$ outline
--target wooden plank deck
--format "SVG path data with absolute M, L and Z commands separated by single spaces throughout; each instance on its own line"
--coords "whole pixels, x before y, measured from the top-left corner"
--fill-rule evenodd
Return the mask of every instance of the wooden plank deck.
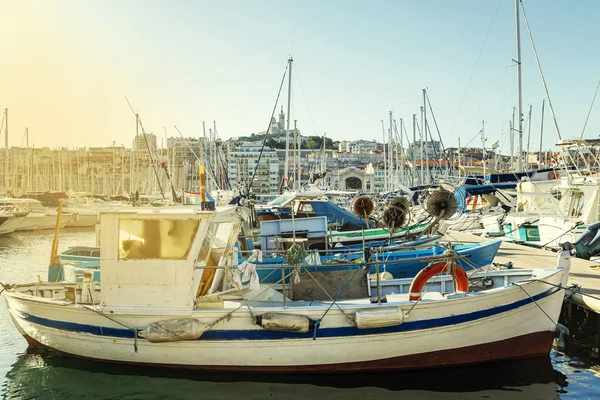
M 503 242 L 496 256 L 495 262 L 504 263 L 511 261 L 515 268 L 548 268 L 555 267 L 557 262 L 558 253 L 553 252 L 507 242 Z M 581 287 L 581 292 L 596 296 L 600 296 L 600 264 L 594 262 L 573 257 L 571 260 L 571 266 L 568 285 L 577 284 Z M 445 240 L 466 243 L 479 243 L 491 241 L 500 239 L 491 238 L 487 238 L 457 231 L 448 231 L 445 236 Z

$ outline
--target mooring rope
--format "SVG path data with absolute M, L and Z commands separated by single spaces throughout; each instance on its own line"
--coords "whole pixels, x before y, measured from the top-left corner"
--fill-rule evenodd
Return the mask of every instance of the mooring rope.
M 11 284 L 5 284 L 1 282 L 0 281 L 0 286 L 2 286 L 2 290 L 0 290 L 0 294 L 6 290 L 10 290 L 16 286 L 17 285 Z
M 310 272 L 307 268 L 306 271 L 308 274 L 315 282 L 332 302 L 334 302 L 333 298 Z M 354 320 L 338 305 L 340 304 L 335 303 L 335 304 L 339 310 L 343 313 L 351 324 L 354 325 Z
M 522 285 L 518 285 L 524 292 L 535 305 L 539 308 L 554 325 L 556 327 L 558 324 L 558 322 L 555 322 L 537 302 L 537 301 L 532 298 Z
M 134 337 L 134 350 L 137 354 L 138 350 L 138 332 L 137 328 L 134 328 L 127 325 L 109 316 L 101 311 L 94 308 L 86 305 L 80 304 L 83 308 L 87 309 L 96 313 L 112 321 L 113 322 L 126 328 L 133 331 Z
M 316 340 L 317 331 L 319 327 L 321 322 L 333 306 L 337 301 L 341 295 L 345 290 L 354 278 L 358 272 L 362 270 L 362 268 L 358 268 L 354 273 L 348 281 L 340 291 L 336 297 L 326 310 L 322 316 L 315 322 L 313 330 L 313 340 Z

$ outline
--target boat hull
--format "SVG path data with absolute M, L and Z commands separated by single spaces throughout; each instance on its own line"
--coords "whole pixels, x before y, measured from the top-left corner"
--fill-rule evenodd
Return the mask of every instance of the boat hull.
M 402 302 L 400 306 L 407 316 L 401 325 L 381 328 L 359 329 L 349 323 L 344 314 L 334 307 L 326 313 L 328 306 L 325 302 L 317 306 L 291 306 L 278 312 L 305 316 L 322 322 L 318 330 L 299 333 L 269 331 L 253 323 L 246 308 L 206 309 L 179 314 L 151 313 L 110 313 L 109 308 L 92 310 L 64 302 L 60 304 L 46 299 L 32 301 L 27 296 L 6 294 L 8 309 L 16 325 L 29 342 L 47 347 L 67 355 L 108 362 L 220 371 L 293 372 L 304 373 L 402 370 L 463 365 L 548 354 L 565 291 L 538 281 L 520 285 L 506 287 L 499 291 L 439 301 L 423 301 L 418 303 Z M 140 329 L 158 320 L 191 317 L 208 324 L 222 318 L 197 340 L 163 343 L 150 343 L 143 339 L 134 339 L 134 329 Z M 359 309 L 380 307 L 367 301 L 359 304 L 341 302 L 340 306 L 349 314 Z M 546 280 L 560 286 L 562 276 L 559 272 Z M 254 307 L 253 312 L 259 315 L 274 309 Z
M 112 360 L 83 356 L 53 349 L 65 357 L 85 359 L 91 361 L 125 365 L 166 368 L 229 372 L 282 373 L 297 373 L 301 374 L 314 373 L 342 373 L 388 371 L 414 370 L 450 367 L 497 362 L 509 360 L 530 358 L 549 355 L 555 336 L 554 332 L 547 331 L 529 334 L 496 342 L 454 349 L 370 361 L 345 363 L 329 365 L 277 366 L 229 366 L 170 364 L 147 362 L 142 363 L 130 361 Z M 46 347 L 29 336 L 24 336 L 30 346 L 39 347 Z

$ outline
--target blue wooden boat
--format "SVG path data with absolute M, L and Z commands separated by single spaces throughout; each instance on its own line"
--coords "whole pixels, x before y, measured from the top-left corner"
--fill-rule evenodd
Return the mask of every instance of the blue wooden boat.
M 443 236 L 438 234 L 434 234 L 426 236 L 410 241 L 404 241 L 401 239 L 383 240 L 365 241 L 365 247 L 380 247 L 385 246 L 389 250 L 415 249 L 420 248 L 427 247 L 434 244 L 434 242 L 439 241 Z M 357 244 L 341 246 L 336 246 L 333 248 L 337 251 L 362 251 L 363 245 L 362 244 Z
M 442 255 L 446 249 L 442 246 L 436 245 L 426 249 L 395 251 L 387 251 L 373 256 L 371 261 L 381 261 L 379 272 L 390 272 L 395 279 L 413 277 L 430 263 L 429 257 Z M 498 240 L 484 243 L 457 245 L 453 246 L 454 251 L 464 257 L 456 261 L 466 270 L 481 268 L 491 264 L 502 242 Z M 339 270 L 360 268 L 364 256 L 362 251 L 325 256 L 321 256 L 321 265 L 302 267 L 311 272 L 329 270 Z M 281 274 L 274 270 L 280 271 L 285 262 L 283 257 L 265 259 L 261 262 L 255 262 L 260 281 L 264 283 L 273 283 L 281 280 Z M 286 276 L 292 273 L 292 268 L 284 268 Z M 370 269 L 370 273 L 376 273 L 376 268 L 373 264 Z

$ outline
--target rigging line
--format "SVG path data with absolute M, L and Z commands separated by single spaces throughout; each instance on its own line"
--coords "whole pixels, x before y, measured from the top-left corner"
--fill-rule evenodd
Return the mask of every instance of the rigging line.
M 580 139 L 582 139 L 590 117 L 592 110 L 598 91 L 598 90 L 600 87 L 600 81 L 599 81 L 597 86 L 587 115 L 584 126 L 583 127 L 582 132 L 580 136 Z
M 184 141 L 184 142 L 189 149 L 192 153 L 198 162 L 203 163 L 198 156 L 194 150 L 189 144 L 186 139 L 180 131 L 177 126 L 174 125 L 174 127 Z M 211 168 L 210 170 L 206 170 L 209 172 L 208 175 L 211 179 L 214 184 L 218 187 L 219 186 L 214 176 L 214 172 L 212 170 L 212 166 L 208 163 Z M 203 148 L 206 152 L 206 148 L 203 142 Z
M 255 165 L 254 171 L 250 182 L 247 189 L 247 194 L 249 194 L 256 176 L 256 172 L 262 157 L 263 152 L 265 147 L 267 138 L 269 137 L 271 124 L 272 119 L 275 114 L 277 105 L 279 101 L 280 96 L 285 80 L 286 75 L 289 67 L 289 63 L 287 63 L 284 72 L 281 82 L 280 87 L 276 99 L 272 112 L 271 116 L 269 119 L 268 127 L 266 132 L 258 159 Z M 289 118 L 289 114 L 287 117 Z
M 5 114 L 3 114 L 2 119 L 2 121 L 0 125 L 0 137 L 1 135 L 3 130 L 5 119 Z
M 532 46 L 536 61 L 541 77 L 550 108 L 559 141 L 563 139 L 562 138 L 556 117 L 550 96 L 548 87 L 542 70 L 541 65 L 532 35 L 527 16 L 524 7 L 522 0 L 519 0 L 523 14 L 524 19 Z
M 481 48 L 475 64 L 472 71 L 466 88 L 464 92 L 455 116 L 450 129 L 450 134 L 452 134 L 455 124 L 461 109 L 474 76 L 476 70 L 486 45 L 492 28 L 494 24 L 499 9 L 502 2 L 502 0 L 499 0 L 493 17 L 489 27 L 483 44 Z
M 125 97 L 126 101 L 130 108 L 133 114 L 138 116 L 138 121 L 143 133 L 150 160 L 153 167 L 153 170 L 159 187 L 162 195 L 163 199 L 166 199 L 165 195 L 156 170 L 156 166 L 153 159 L 147 138 L 146 133 L 143 127 L 141 120 L 138 113 L 134 111 L 134 110 L 131 104 L 126 96 Z M 137 136 L 136 138 L 136 152 L 137 150 Z
M 166 199 L 156 168 L 156 164 L 153 159 L 151 150 L 148 142 L 147 135 L 143 126 L 141 118 L 138 115 L 138 120 L 141 128 L 149 155 L 150 161 L 152 165 L 153 170 L 163 199 Z M 137 142 L 136 145 L 137 147 Z
M 464 145 L 462 146 L 463 150 L 465 148 L 482 133 L 482 130 L 478 130 L 480 131 L 468 142 Z
M 433 110 L 428 93 L 427 91 L 426 93 L 426 99 L 429 106 L 429 109 L 431 113 L 438 136 L 440 138 L 440 142 L 442 147 L 442 150 L 445 154 L 445 148 L 441 135 Z M 430 135 L 431 137 L 431 132 Z
M 432 118 L 433 118 L 434 124 L 439 137 L 442 148 L 442 152 L 443 158 L 447 161 L 448 165 L 450 165 L 450 161 L 446 153 L 446 151 L 441 135 L 437 122 L 436 118 L 433 111 L 429 96 L 427 92 L 426 91 L 426 95 L 427 103 L 428 103 Z M 430 138 L 433 140 L 431 137 L 431 131 L 430 134 Z M 436 156 L 438 153 L 436 149 L 436 151 Z M 439 164 L 441 168 L 441 166 L 438 161 L 438 166 Z
M 319 130 L 317 129 L 316 124 L 313 118 L 310 107 L 309 107 L 306 94 L 304 92 L 302 84 L 300 80 L 300 74 L 298 66 L 296 64 L 295 69 L 295 80 L 300 88 L 300 91 L 308 112 L 311 123 L 313 126 L 314 131 L 315 135 L 318 135 Z
M 212 177 L 212 180 L 215 185 L 216 186 L 220 188 L 220 186 L 218 182 L 217 181 L 218 177 L 215 172 L 215 171 L 210 154 L 209 148 L 208 148 L 206 143 L 203 139 L 202 141 L 203 157 L 203 161 L 199 159 L 197 160 L 201 163 L 207 165 L 207 171 L 209 171 Z
M 217 148 L 217 155 L 221 164 L 222 165 L 224 174 L 225 180 L 228 186 L 228 189 L 231 190 L 232 188 L 229 177 L 228 172 L 227 164 L 223 161 L 223 157 L 221 156 L 222 150 L 223 149 Z M 216 128 L 215 130 L 215 134 L 216 132 Z
M 558 322 L 553 320 L 547 313 L 538 303 L 537 301 L 532 298 L 522 285 L 518 285 L 529 298 L 545 315 L 555 326 L 559 323 Z

